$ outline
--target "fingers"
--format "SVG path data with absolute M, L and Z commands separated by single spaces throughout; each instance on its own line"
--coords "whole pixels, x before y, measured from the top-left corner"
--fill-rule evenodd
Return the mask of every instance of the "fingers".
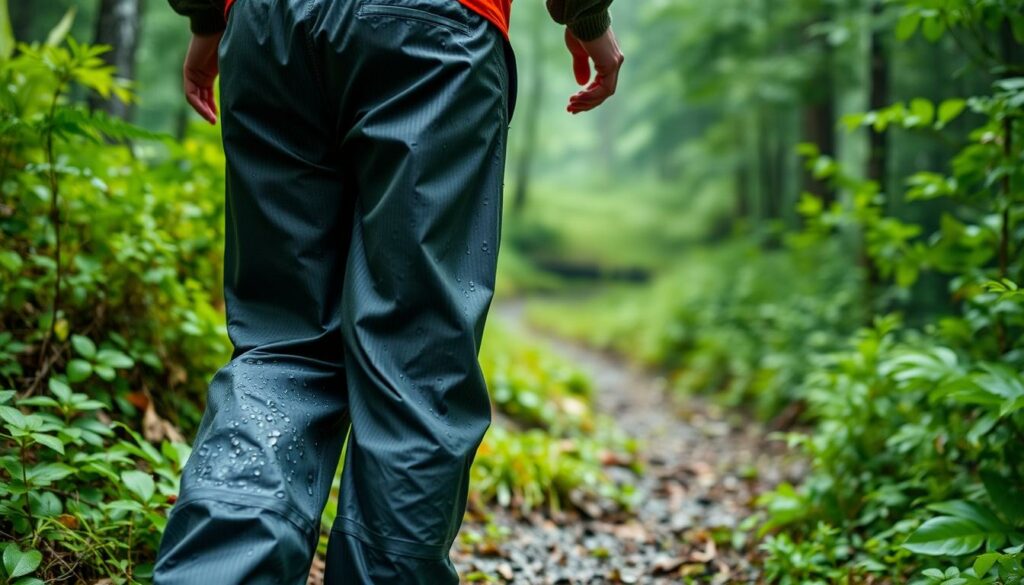
M 567 28 L 565 31 L 565 41 L 572 58 L 573 70 L 576 81 L 579 85 L 586 85 L 590 80 L 591 75 L 590 64 L 590 57 L 583 45 Z
M 590 62 L 593 61 L 594 71 L 594 79 L 583 89 L 570 97 L 567 111 L 574 114 L 591 110 L 601 105 L 617 91 L 619 72 L 624 59 L 613 33 L 610 27 L 604 34 L 596 39 L 582 42 L 567 29 L 565 37 L 567 46 L 573 58 L 574 75 L 581 85 L 587 84 L 591 76 Z
M 591 110 L 601 105 L 616 92 L 619 70 L 623 60 L 620 55 L 611 65 L 604 63 L 597 64 L 597 74 L 593 83 L 571 97 L 566 111 L 574 114 Z
M 606 101 L 613 93 L 607 85 L 605 79 L 599 77 L 585 89 L 577 93 L 570 97 L 569 104 L 566 111 L 575 114 L 591 110 L 597 107 Z
M 204 119 L 211 124 L 215 124 L 217 120 L 217 109 L 213 86 L 219 71 L 218 62 L 218 48 L 221 37 L 220 33 L 206 36 L 194 35 L 190 43 L 183 68 L 183 83 L 186 99 L 193 109 Z
M 193 109 L 205 120 L 211 124 L 215 124 L 217 119 L 217 110 L 212 88 L 206 88 L 200 87 L 186 79 L 186 99 Z

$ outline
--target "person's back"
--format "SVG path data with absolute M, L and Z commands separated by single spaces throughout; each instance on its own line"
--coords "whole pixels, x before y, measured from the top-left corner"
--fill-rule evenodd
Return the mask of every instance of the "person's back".
M 350 429 L 338 510 L 327 553 L 326 583 L 458 583 L 458 575 L 447 556 L 465 511 L 470 463 L 490 421 L 490 404 L 476 356 L 494 285 L 507 131 L 514 104 L 514 62 L 507 38 L 510 0 L 235 0 L 226 6 L 216 0 L 170 0 L 175 9 L 190 17 L 194 34 L 184 71 L 188 101 L 212 124 L 217 119 L 212 87 L 219 67 L 228 186 L 225 297 L 234 357 L 211 381 L 206 412 L 182 479 L 180 497 L 168 521 L 155 572 L 156 584 L 305 584 L 343 441 Z M 593 109 L 613 93 L 622 58 L 609 27 L 608 0 L 550 0 L 547 8 L 563 24 L 578 80 L 586 84 L 591 57 L 597 68 L 597 78 L 569 101 L 573 113 Z

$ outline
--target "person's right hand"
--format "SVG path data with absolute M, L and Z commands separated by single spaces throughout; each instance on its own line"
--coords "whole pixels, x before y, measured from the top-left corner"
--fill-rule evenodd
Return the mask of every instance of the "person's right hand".
M 590 41 L 581 41 L 567 28 L 565 32 L 565 43 L 572 56 L 574 73 L 577 83 L 587 87 L 570 97 L 567 109 L 572 114 L 592 110 L 601 104 L 615 93 L 619 71 L 624 60 L 613 32 L 610 26 L 602 36 Z M 595 76 L 591 82 L 591 59 L 594 65 Z
M 216 33 L 211 35 L 193 35 L 186 56 L 183 68 L 183 82 L 186 99 L 196 112 L 211 124 L 216 124 L 217 110 L 214 94 L 214 83 L 219 71 L 218 62 L 218 48 L 223 33 Z

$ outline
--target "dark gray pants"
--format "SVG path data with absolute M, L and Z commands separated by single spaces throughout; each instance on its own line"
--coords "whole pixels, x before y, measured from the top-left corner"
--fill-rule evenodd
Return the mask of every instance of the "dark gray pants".
M 448 555 L 465 511 L 470 464 L 490 420 L 489 400 L 476 358 L 493 289 L 499 240 L 507 130 L 514 98 L 515 67 L 510 48 L 498 29 L 454 0 L 237 0 L 232 8 L 220 51 L 224 143 L 227 160 L 227 232 L 225 282 L 229 333 L 236 349 L 232 360 L 212 380 L 206 410 L 158 556 L 157 585 L 304 584 L 320 530 L 319 523 L 346 434 L 350 431 L 337 516 L 326 559 L 328 584 L 458 583 Z

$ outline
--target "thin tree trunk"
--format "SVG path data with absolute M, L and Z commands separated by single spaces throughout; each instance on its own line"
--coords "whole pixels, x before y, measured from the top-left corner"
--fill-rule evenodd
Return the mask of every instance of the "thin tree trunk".
M 737 219 L 749 221 L 751 214 L 750 200 L 751 196 L 751 183 L 752 179 L 749 160 L 748 156 L 739 156 L 734 180 L 735 188 L 735 211 Z M 736 150 L 742 154 L 747 150 L 746 125 L 741 119 L 738 124 Z
M 889 101 L 890 87 L 888 56 L 884 38 L 888 31 L 880 26 L 884 9 L 883 0 L 873 0 L 871 9 L 872 33 L 870 42 L 869 59 L 870 71 L 869 110 L 878 110 L 887 106 Z M 883 192 L 887 191 L 888 175 L 888 136 L 886 132 L 870 131 L 869 136 L 869 154 L 867 164 L 867 178 L 877 183 Z M 860 251 L 860 262 L 865 278 L 864 288 L 865 316 L 869 324 L 873 318 L 877 290 L 881 282 L 881 277 L 878 268 L 866 249 L 863 233 L 861 234 Z
M 878 110 L 889 105 L 890 86 L 888 57 L 884 37 L 887 31 L 876 29 L 872 32 L 870 48 L 870 82 L 869 109 Z M 888 137 L 887 132 L 871 132 L 869 140 L 869 156 L 867 172 L 867 177 L 872 180 L 878 182 L 880 189 L 886 192 L 888 173 Z M 872 7 L 873 24 L 877 27 L 884 7 L 881 1 L 875 0 Z
M 835 158 L 836 154 L 835 126 L 836 122 L 834 79 L 832 75 L 833 61 L 833 50 L 827 39 L 823 38 L 816 41 L 822 56 L 817 73 L 812 81 L 813 86 L 808 88 L 811 93 L 811 101 L 804 106 L 802 123 L 803 129 L 803 140 L 816 145 L 822 155 Z M 835 193 L 826 182 L 815 179 L 811 170 L 804 170 L 802 177 L 803 190 L 821 198 L 827 208 L 835 199 Z M 829 19 L 829 14 L 821 14 L 819 22 Z
M 532 177 L 533 165 L 538 147 L 539 127 L 544 90 L 544 72 L 543 29 L 539 24 L 533 23 L 531 39 L 530 88 L 524 113 L 525 117 L 524 126 L 525 133 L 516 163 L 515 176 L 515 188 L 512 201 L 512 212 L 519 215 L 526 206 Z
M 135 79 L 136 54 L 139 43 L 139 34 L 141 19 L 141 0 L 101 0 L 94 41 L 98 44 L 110 45 L 112 49 L 103 55 L 105 61 L 116 68 L 119 77 L 131 80 Z M 90 98 L 90 106 L 126 120 L 131 120 L 134 115 L 134 108 L 112 95 L 105 99 L 95 95 Z
M 31 42 L 31 36 L 36 10 L 30 7 L 29 3 L 16 2 L 8 3 L 9 16 L 11 20 L 12 31 L 15 39 L 20 42 Z

